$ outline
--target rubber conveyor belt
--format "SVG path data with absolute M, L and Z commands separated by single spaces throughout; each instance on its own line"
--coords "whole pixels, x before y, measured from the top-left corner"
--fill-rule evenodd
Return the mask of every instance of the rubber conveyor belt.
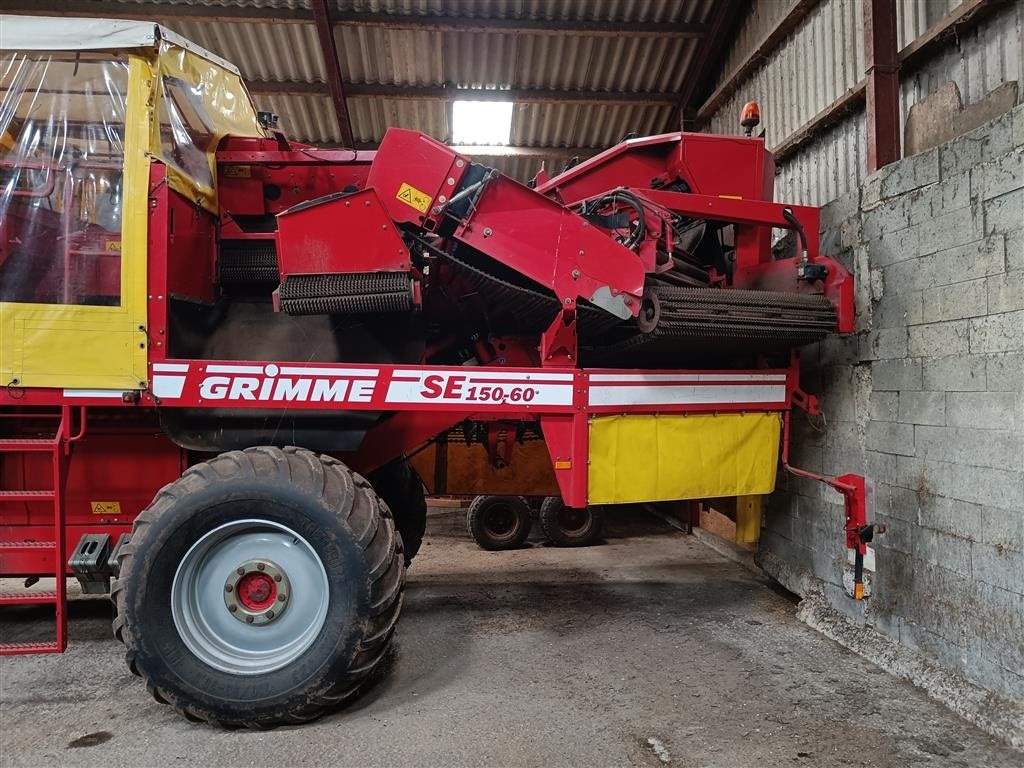
M 584 302 L 580 304 L 580 345 L 588 360 L 610 365 L 668 362 L 678 353 L 737 352 L 774 353 L 817 341 L 834 331 L 837 319 L 835 308 L 823 295 L 679 286 L 653 283 L 648 286 L 657 298 L 659 316 L 653 330 L 646 332 L 640 330 L 635 319 L 622 321 L 602 310 Z M 492 273 L 503 268 L 499 265 L 470 264 L 465 259 L 447 255 L 463 276 L 485 299 L 489 306 L 498 307 L 515 318 L 519 332 L 540 332 L 550 325 L 561 305 L 554 295 L 538 284 L 520 285 L 501 278 Z

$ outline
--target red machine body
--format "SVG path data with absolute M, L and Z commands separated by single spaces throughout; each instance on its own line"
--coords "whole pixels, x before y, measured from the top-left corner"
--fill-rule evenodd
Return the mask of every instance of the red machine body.
M 153 163 L 148 213 L 149 379 L 131 391 L 79 391 L 11 386 L 0 392 L 7 423 L 2 478 L 5 497 L 0 519 L 0 576 L 37 577 L 58 567 L 46 545 L 55 518 L 71 544 L 87 533 L 120 536 L 163 484 L 212 454 L 253 443 L 295 444 L 334 454 L 362 473 L 387 464 L 461 423 L 528 426 L 542 432 L 564 500 L 570 507 L 588 504 L 588 421 L 607 414 L 782 413 L 807 401 L 799 387 L 795 347 L 853 327 L 852 278 L 844 267 L 819 252 L 817 209 L 772 202 L 773 159 L 760 140 L 678 133 L 627 141 L 551 179 L 540 173 L 532 189 L 414 131 L 391 129 L 376 153 L 314 149 L 278 139 L 225 139 L 217 154 L 219 212 L 214 216 L 165 185 L 163 165 Z M 92 293 L 118 281 L 117 261 L 104 262 L 110 243 L 82 241 L 69 245 L 91 255 Z M 800 253 L 781 259 L 772 256 L 771 229 L 796 229 L 804 243 Z M 31 496 L 51 482 L 50 495 Z

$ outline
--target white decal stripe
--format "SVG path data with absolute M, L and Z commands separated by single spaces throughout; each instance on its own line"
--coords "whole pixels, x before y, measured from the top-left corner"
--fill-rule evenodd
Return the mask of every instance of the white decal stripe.
M 262 375 L 264 372 L 264 366 L 240 365 L 208 365 L 206 368 L 206 373 L 248 374 L 255 374 Z
M 591 374 L 588 379 L 593 383 L 605 383 L 609 384 L 635 382 L 696 382 L 719 381 L 742 382 L 783 382 L 787 379 L 785 374 L 750 374 L 710 373 L 695 374 Z
M 320 376 L 325 377 L 375 379 L 380 373 L 379 369 L 362 369 L 305 367 L 289 366 L 280 367 L 280 375 Z
M 164 372 L 187 373 L 189 370 L 189 364 L 163 363 L 153 363 L 153 370 L 156 372 Z
M 397 377 L 408 377 L 420 380 L 427 376 L 433 375 L 452 376 L 466 376 L 468 381 L 475 378 L 512 380 L 533 383 L 572 383 L 574 374 L 568 373 L 537 373 L 504 371 L 488 368 L 471 367 L 467 371 L 464 366 L 462 370 L 444 369 L 395 370 L 393 375 Z
M 123 394 L 124 390 L 86 389 L 64 389 L 63 393 L 65 397 L 74 398 L 112 398 L 121 399 Z
M 589 401 L 590 406 L 631 405 L 668 405 L 705 404 L 776 403 L 784 405 L 786 397 L 786 386 L 698 385 L 681 385 L 677 386 L 634 386 L 628 387 L 598 386 L 590 388 Z
M 385 402 L 394 403 L 439 404 L 455 404 L 466 405 L 469 409 L 485 408 L 491 406 L 527 405 L 531 406 L 572 405 L 573 390 L 571 384 L 566 383 L 552 384 L 541 384 L 529 387 L 532 392 L 529 399 L 511 400 L 507 391 L 501 401 L 480 399 L 480 392 L 475 393 L 477 399 L 470 399 L 469 387 L 476 386 L 471 382 L 463 382 L 455 395 L 445 397 L 442 393 L 430 398 L 424 393 L 422 385 L 418 382 L 396 381 L 392 380 L 389 386 Z M 527 388 L 516 386 L 521 394 Z
M 182 394 L 186 380 L 185 376 L 154 375 L 153 380 L 153 395 L 160 398 L 180 398 Z

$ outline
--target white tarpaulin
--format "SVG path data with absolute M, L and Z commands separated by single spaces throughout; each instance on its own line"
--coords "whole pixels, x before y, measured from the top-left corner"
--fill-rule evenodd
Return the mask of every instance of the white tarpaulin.
M 152 22 L 104 19 L 25 16 L 0 14 L 0 50 L 28 51 L 32 50 L 55 51 L 126 49 L 155 46 L 162 40 L 190 51 L 215 63 L 233 73 L 238 74 L 236 66 L 194 44 L 170 30 Z

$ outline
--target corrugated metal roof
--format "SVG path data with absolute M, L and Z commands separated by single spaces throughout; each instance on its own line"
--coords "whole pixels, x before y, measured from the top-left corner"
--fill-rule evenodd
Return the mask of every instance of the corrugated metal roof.
M 312 24 L 292 23 L 279 24 L 222 22 L 207 20 L 169 19 L 165 25 L 187 38 L 215 52 L 235 64 L 247 80 L 301 82 L 326 82 L 326 75 L 315 28 Z
M 590 90 L 637 93 L 678 93 L 688 77 L 702 40 L 664 36 L 598 35 L 548 32 L 458 31 L 339 23 L 334 30 L 344 82 L 408 86 L 443 86 L 460 88 Z M 274 93 L 255 92 L 257 107 L 280 114 L 282 127 L 294 138 L 315 143 L 338 143 L 342 139 L 326 84 L 327 77 L 312 19 L 273 23 L 180 18 L 180 13 L 162 18 L 161 23 L 235 63 L 247 80 L 274 83 Z M 718 4 L 716 0 L 489 0 L 333 0 L 338 13 L 366 13 L 408 17 L 430 16 L 451 18 L 674 23 L 708 23 Z M 605 147 L 632 132 L 648 135 L 672 129 L 673 109 L 668 104 L 576 103 L 521 103 L 514 110 L 511 144 L 532 147 Z M 416 128 L 447 142 L 451 138 L 451 102 L 434 99 L 350 97 L 347 101 L 356 142 L 377 142 L 389 125 Z M 165 5 L 235 8 L 310 9 L 309 0 L 162 0 Z M 493 162 L 525 179 L 533 175 L 543 158 L 493 158 Z M 564 165 L 564 157 L 548 158 L 549 167 Z M 281 83 L 304 84 L 290 93 Z M 323 93 L 310 92 L 309 84 L 319 84 Z M 142 0 L 116 0 L 127 6 Z
M 863 0 L 823 0 L 802 23 L 724 103 L 710 121 L 711 132 L 732 134 L 739 132 L 739 115 L 744 102 L 758 100 L 769 147 L 777 145 L 863 78 Z
M 768 148 L 776 147 L 864 77 L 863 0 L 822 0 L 800 25 L 763 61 L 710 118 L 710 131 L 721 133 L 739 133 L 738 117 L 741 106 L 750 99 L 759 100 Z M 977 102 L 996 87 L 1010 81 L 1024 82 L 1024 2 L 1009 3 L 968 32 L 961 32 L 939 53 L 916 70 L 901 73 L 901 119 L 904 125 L 910 106 L 952 80 L 958 85 L 965 105 Z M 858 186 L 866 174 L 866 146 L 864 112 L 853 111 L 778 166 L 776 199 L 819 206 Z M 897 0 L 898 35 L 901 47 L 908 45 L 959 5 L 959 0 Z M 744 22 L 720 80 L 727 76 L 779 20 L 790 5 L 770 0 L 761 0 Z M 1024 102 L 1024 88 L 1017 99 Z

